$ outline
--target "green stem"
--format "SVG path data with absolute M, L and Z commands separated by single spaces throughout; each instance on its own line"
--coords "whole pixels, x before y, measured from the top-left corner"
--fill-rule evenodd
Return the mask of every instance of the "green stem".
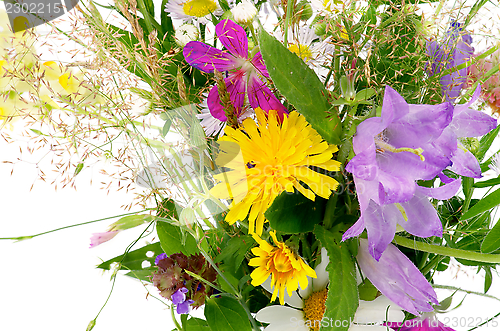
M 287 0 L 287 8 L 285 21 L 284 32 L 284 43 L 285 47 L 288 47 L 288 30 L 290 23 L 290 18 L 292 14 L 293 6 L 295 1 L 293 0 Z
M 178 331 L 183 331 L 183 329 L 181 325 L 180 326 L 175 316 L 174 310 L 174 306 L 173 304 L 170 308 L 171 312 L 171 317 Z
M 29 236 L 9 237 L 0 238 L 0 240 L 15 240 L 20 241 L 34 238 L 35 237 L 47 234 L 61 230 L 78 226 L 83 225 L 94 223 L 119 217 L 136 214 L 149 210 L 153 210 L 156 208 L 150 208 L 139 211 L 109 217 L 91 221 L 75 224 L 55 229 Z
M 418 241 L 412 240 L 402 237 L 395 235 L 393 242 L 401 246 L 430 253 L 447 256 L 469 260 L 488 263 L 500 263 L 500 254 L 488 254 L 468 251 L 430 244 Z
M 479 292 L 471 291 L 456 287 L 452 286 L 444 285 L 432 284 L 433 288 L 444 289 L 459 291 L 469 294 L 472 294 L 489 298 L 499 301 L 500 301 L 500 298 L 487 294 Z
M 256 35 L 255 30 L 251 22 L 249 25 L 248 23 L 248 26 L 251 32 L 254 42 L 255 46 L 258 46 L 258 39 Z
M 244 297 L 240 297 L 239 296 L 238 301 L 240 304 L 244 309 L 247 314 L 250 321 L 252 325 L 253 330 L 255 331 L 259 331 L 260 329 L 257 325 L 255 320 L 251 314 L 251 313 L 246 303 L 243 298 Z

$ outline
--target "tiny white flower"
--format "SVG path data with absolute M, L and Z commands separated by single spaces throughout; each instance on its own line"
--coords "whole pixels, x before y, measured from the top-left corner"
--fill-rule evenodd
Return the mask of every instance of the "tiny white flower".
M 197 40 L 199 36 L 199 30 L 194 25 L 190 24 L 184 24 L 175 30 L 175 37 L 176 41 L 179 46 L 184 47 L 188 42 Z
M 496 153 L 492 158 L 491 164 L 488 167 L 496 173 L 497 177 L 500 176 L 500 153 Z
M 247 0 L 244 0 L 238 4 L 233 8 L 232 7 L 231 12 L 233 16 L 235 22 L 242 25 L 246 25 L 251 23 L 256 15 L 258 11 L 257 10 L 253 3 Z

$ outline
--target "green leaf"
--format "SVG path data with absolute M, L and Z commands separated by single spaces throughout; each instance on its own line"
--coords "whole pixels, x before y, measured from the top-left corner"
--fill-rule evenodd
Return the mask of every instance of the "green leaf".
M 259 43 L 262 55 L 268 71 L 274 83 L 278 89 L 286 98 L 306 119 L 317 132 L 328 142 L 334 144 L 340 144 L 341 129 L 340 120 L 336 113 L 328 113 L 329 107 L 327 98 L 328 92 L 314 72 L 295 54 L 291 52 L 277 40 L 261 28 L 259 35 Z
M 367 100 L 376 94 L 376 92 L 374 89 L 370 88 L 366 89 L 364 89 L 358 92 L 356 95 L 355 99 L 358 101 Z
M 481 162 L 483 159 L 486 153 L 489 149 L 496 137 L 497 137 L 500 130 L 500 126 L 497 126 L 497 127 L 481 138 L 479 148 L 476 154 L 477 159 Z
M 365 278 L 364 282 L 362 283 L 358 286 L 359 298 L 361 300 L 367 301 L 371 301 L 375 299 L 376 298 L 378 293 L 378 289 L 372 284 L 368 278 Z
M 298 192 L 291 194 L 284 192 L 279 195 L 265 213 L 266 219 L 268 219 L 272 228 L 285 233 L 301 233 L 313 231 L 315 225 L 320 223 L 323 219 L 326 202 L 327 200 L 320 197 L 316 197 L 316 201 L 312 201 Z
M 178 227 L 166 222 L 157 222 L 156 228 L 157 232 L 163 251 L 168 255 L 181 252 L 187 255 L 191 255 L 195 254 L 199 252 L 196 241 L 192 235 L 186 232 L 186 240 L 184 245 L 183 243 L 181 229 Z
M 238 269 L 245 258 L 245 255 L 248 253 L 255 242 L 250 235 L 245 235 L 243 236 L 236 236 L 227 241 L 223 247 L 220 254 L 216 255 L 215 262 L 218 263 L 224 260 L 225 264 L 229 264 L 233 265 L 233 273 Z
M 250 331 L 252 330 L 249 318 L 243 308 L 236 299 L 222 295 L 221 297 L 207 300 L 205 306 L 205 316 L 211 330 L 216 331 Z
M 112 263 L 116 262 L 121 263 L 120 270 L 141 270 L 149 268 L 149 265 L 147 268 L 143 268 L 141 264 L 145 261 L 149 261 L 150 265 L 154 265 L 154 262 L 157 255 L 164 253 L 159 243 L 154 243 L 130 252 L 126 254 L 118 256 L 114 258 L 104 262 L 97 266 L 97 268 L 109 270 Z M 152 252 L 152 254 L 148 254 L 148 252 Z
M 211 330 L 209 326 L 208 325 L 207 321 L 202 319 L 191 317 L 192 318 L 188 319 L 184 326 L 185 331 L 209 331 Z
M 462 215 L 461 220 L 466 220 L 471 218 L 477 215 L 487 211 L 500 204 L 500 189 L 498 189 L 491 193 L 479 201 L 464 214 Z
M 83 162 L 80 162 L 75 169 L 74 176 L 76 176 L 80 173 L 83 168 L 84 164 Z
M 316 237 L 327 250 L 330 262 L 327 267 L 330 284 L 332 285 L 329 289 L 326 304 L 326 309 L 324 317 L 331 321 L 340 321 L 340 325 L 336 323 L 327 328 L 323 327 L 319 330 L 347 331 L 357 309 L 359 301 L 357 284 L 355 274 L 355 265 L 352 257 L 347 247 L 347 243 L 337 244 L 336 236 L 322 227 L 318 225 L 314 230 Z
M 165 137 L 168 133 L 170 129 L 172 122 L 171 120 L 167 119 L 164 124 L 163 128 L 162 129 L 162 136 Z
M 474 183 L 473 187 L 480 188 L 494 186 L 500 184 L 500 177 L 496 178 L 495 178 L 484 181 Z
M 500 248 L 500 222 L 497 222 L 495 225 L 489 232 L 484 239 L 481 245 L 481 252 L 486 253 L 491 253 L 495 251 L 499 248 Z
M 492 284 L 492 279 L 493 279 L 492 275 L 491 268 L 487 267 L 485 267 L 485 276 L 484 289 L 484 293 L 487 293 L 490 288 Z
M 157 269 L 152 267 L 149 268 L 141 270 L 132 270 L 126 273 L 125 275 L 132 278 L 138 279 L 142 281 L 149 282 L 151 282 L 151 277 L 153 274 Z

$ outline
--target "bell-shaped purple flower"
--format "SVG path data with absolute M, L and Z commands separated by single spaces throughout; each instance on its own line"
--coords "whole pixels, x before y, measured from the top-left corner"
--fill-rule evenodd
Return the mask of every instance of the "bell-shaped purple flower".
M 384 323 L 384 325 L 389 327 L 396 331 L 456 331 L 451 328 L 446 326 L 437 319 L 434 313 L 427 314 L 427 313 L 420 317 L 402 322 L 392 322 Z
M 358 125 L 356 135 L 353 139 L 353 145 L 356 155 L 345 168 L 353 174 L 361 210 L 361 218 L 345 233 L 342 240 L 359 235 L 366 227 L 371 255 L 378 260 L 387 246 L 393 239 L 398 223 L 411 234 L 421 237 L 442 236 L 442 225 L 436 212 L 428 198 L 447 199 L 453 196 L 460 188 L 460 180 L 452 180 L 438 188 L 425 188 L 417 185 L 415 181 L 433 179 L 437 174 L 447 181 L 441 171 L 452 164 L 451 158 L 457 147 L 457 139 L 453 134 L 441 135 L 452 121 L 454 107 L 449 103 L 434 105 L 410 105 L 394 90 L 387 86 L 384 97 L 381 116 L 367 119 Z
M 269 74 L 263 61 L 261 53 L 257 52 L 251 59 L 249 56 L 247 35 L 242 27 L 227 18 L 216 25 L 216 34 L 226 50 L 220 50 L 198 41 L 194 41 L 187 43 L 183 50 L 184 57 L 190 65 L 204 72 L 211 73 L 215 70 L 229 72 L 225 82 L 231 100 L 235 108 L 237 117 L 243 114 L 243 109 L 246 93 L 250 104 L 254 108 L 258 107 L 267 112 L 272 109 L 276 110 L 282 115 L 288 111 L 264 83 L 260 80 L 259 75 L 269 79 Z M 228 121 L 219 97 L 217 86 L 214 86 L 209 93 L 207 101 L 209 110 L 214 117 L 222 121 Z
M 451 26 L 446 35 L 445 43 L 440 44 L 435 41 L 427 42 L 427 54 L 433 59 L 429 69 L 431 75 L 437 74 L 446 69 L 456 67 L 468 61 L 473 54 L 474 50 L 471 46 L 472 42 L 472 38 L 469 34 L 464 34 L 459 22 L 452 22 Z M 440 78 L 440 82 L 443 94 L 447 101 L 454 101 L 460 94 L 461 89 L 467 78 L 468 67 L 466 67 Z
M 380 292 L 400 307 L 415 315 L 419 315 L 419 312 L 428 312 L 433 311 L 433 307 L 428 302 L 438 304 L 437 296 L 431 285 L 414 264 L 402 253 L 393 245 L 389 244 L 387 248 L 382 255 L 379 261 L 375 260 L 370 254 L 368 250 L 368 241 L 360 238 L 357 259 L 358 263 L 362 272 Z

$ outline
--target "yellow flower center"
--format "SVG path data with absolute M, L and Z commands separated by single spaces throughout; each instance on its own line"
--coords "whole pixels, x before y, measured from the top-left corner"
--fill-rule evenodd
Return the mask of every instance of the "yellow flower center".
M 336 13 L 340 11 L 335 7 L 343 3 L 339 0 L 323 0 L 323 5 L 325 9 L 326 10 L 331 13 Z
M 304 62 L 307 62 L 312 59 L 312 53 L 308 45 L 298 44 L 293 44 L 288 47 L 288 48 L 291 52 L 296 54 L 304 60 Z
M 326 309 L 325 303 L 327 298 L 328 289 L 325 289 L 317 292 L 313 292 L 309 297 L 304 300 L 304 306 L 303 310 L 306 324 L 312 331 L 317 331 L 320 329 L 321 323 L 324 313 Z
M 216 3 L 212 0 L 192 0 L 188 1 L 184 4 L 183 9 L 184 14 L 191 16 L 198 17 L 203 17 L 210 14 L 210 13 L 215 11 L 217 7 Z

